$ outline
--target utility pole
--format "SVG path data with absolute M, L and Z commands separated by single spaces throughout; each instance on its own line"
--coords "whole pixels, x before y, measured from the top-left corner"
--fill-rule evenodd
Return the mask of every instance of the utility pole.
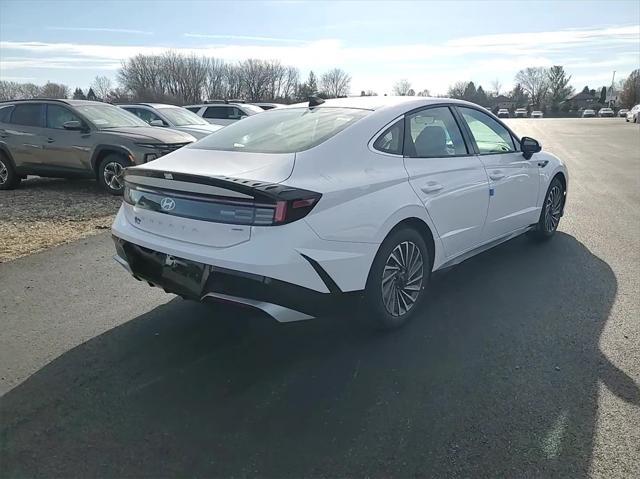
M 614 88 L 615 76 L 616 72 L 614 69 L 613 73 L 611 87 L 611 94 L 609 97 L 609 105 L 607 106 L 611 107 L 612 98 L 614 93 Z

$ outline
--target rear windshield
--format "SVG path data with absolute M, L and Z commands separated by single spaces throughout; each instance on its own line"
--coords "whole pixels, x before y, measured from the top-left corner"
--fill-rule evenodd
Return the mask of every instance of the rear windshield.
M 204 149 L 231 151 L 242 151 L 258 153 L 291 153 L 305 150 L 318 145 L 370 113 L 372 111 L 359 109 L 322 107 L 313 109 L 306 108 L 280 109 L 272 110 L 240 120 L 208 136 L 188 147 Z

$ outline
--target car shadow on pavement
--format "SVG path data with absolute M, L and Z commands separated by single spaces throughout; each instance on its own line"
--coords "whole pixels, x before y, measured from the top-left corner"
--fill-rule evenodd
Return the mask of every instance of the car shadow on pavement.
M 478 476 L 523 477 L 585 477 L 589 472 L 601 382 L 622 400 L 640 405 L 639 387 L 600 352 L 599 339 L 616 295 L 617 283 L 611 268 L 573 237 L 559 232 L 553 240 L 539 245 L 522 236 L 434 277 L 424 313 L 403 329 L 389 334 L 370 332 L 353 320 L 355 310 L 336 317 L 285 325 L 235 309 L 211 307 L 175 299 L 61 355 L 2 398 L 1 459 L 6 477 L 350 477 Z

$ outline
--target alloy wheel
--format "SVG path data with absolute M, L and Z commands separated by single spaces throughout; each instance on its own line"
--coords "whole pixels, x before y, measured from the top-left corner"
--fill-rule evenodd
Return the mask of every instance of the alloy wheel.
M 551 232 L 555 231 L 559 223 L 561 215 L 563 194 L 560 186 L 556 184 L 550 190 L 545 203 L 544 225 L 547 232 Z
M 114 190 L 118 190 L 122 189 L 123 185 L 123 180 L 122 178 L 124 170 L 123 166 L 117 162 L 110 162 L 105 165 L 103 170 L 103 174 L 104 180 L 108 187 Z
M 394 248 L 386 261 L 382 275 L 381 285 L 382 297 L 385 308 L 392 317 L 400 317 L 407 313 L 415 304 L 421 294 L 424 272 L 424 261 L 419 247 L 411 241 L 404 241 Z
M 7 167 L 1 159 L 0 161 L 0 184 L 5 184 L 7 181 L 9 176 L 9 172 Z

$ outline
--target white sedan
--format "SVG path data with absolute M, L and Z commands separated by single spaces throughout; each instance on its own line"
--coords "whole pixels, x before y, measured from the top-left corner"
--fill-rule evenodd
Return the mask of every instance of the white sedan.
M 312 97 L 308 103 L 277 109 L 245 119 L 155 161 L 125 170 L 125 198 L 113 225 L 118 261 L 137 278 L 190 299 L 238 304 L 260 309 L 280 321 L 307 319 L 353 295 L 362 299 L 366 318 L 380 328 L 397 328 L 419 312 L 432 272 L 457 263 L 527 231 L 539 240 L 553 237 L 564 210 L 568 176 L 565 164 L 529 137 L 518 138 L 505 124 L 482 108 L 464 101 L 410 97 L 359 97 L 323 101 Z

